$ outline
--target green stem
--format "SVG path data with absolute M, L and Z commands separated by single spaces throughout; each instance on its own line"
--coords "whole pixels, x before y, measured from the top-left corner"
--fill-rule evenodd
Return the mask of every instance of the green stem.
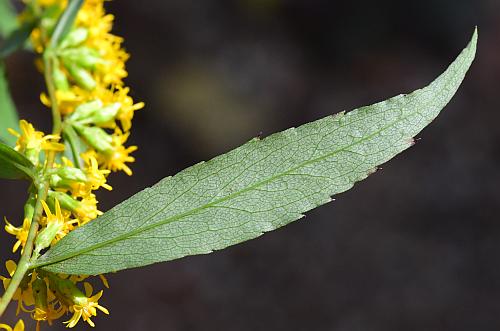
M 15 271 L 3 296 L 0 301 L 0 317 L 2 316 L 23 278 L 30 266 L 30 259 L 33 248 L 35 238 L 38 230 L 39 222 L 38 222 L 42 214 L 42 208 L 41 201 L 47 196 L 48 186 L 43 184 L 38 187 L 37 194 L 37 198 L 33 217 L 24 249 Z
M 56 153 L 53 151 L 49 151 L 47 157 L 47 161 L 46 166 L 43 172 L 42 180 L 37 183 L 37 194 L 34 212 L 25 246 L 15 272 L 4 294 L 0 300 L 0 317 L 2 316 L 30 266 L 33 261 L 31 261 L 34 244 L 39 225 L 39 221 L 43 212 L 41 201 L 46 199 L 48 194 L 49 184 L 46 174 L 52 169 Z M 54 58 L 53 51 L 49 48 L 44 52 L 45 79 L 52 106 L 53 127 L 52 134 L 60 135 L 61 131 L 61 118 L 55 93 L 55 88 L 52 75 L 53 70 Z
M 53 126 L 52 134 L 57 134 L 58 136 L 61 132 L 62 123 L 55 91 L 55 87 L 53 79 L 54 59 L 55 61 L 53 50 L 49 47 L 45 52 L 43 57 L 44 59 L 44 69 L 45 81 L 49 95 L 51 103 L 52 112 Z M 49 153 L 49 157 L 52 154 L 53 157 L 55 153 Z

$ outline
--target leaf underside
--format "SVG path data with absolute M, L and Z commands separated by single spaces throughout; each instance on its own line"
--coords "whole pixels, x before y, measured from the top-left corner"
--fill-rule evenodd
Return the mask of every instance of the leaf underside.
M 407 95 L 400 95 L 376 104 L 328 117 L 272 135 L 262 140 L 255 139 L 232 151 L 208 161 L 197 164 L 142 191 L 116 206 L 97 219 L 70 233 L 38 260 L 34 266 L 53 272 L 72 274 L 99 274 L 171 260 L 190 255 L 209 253 L 256 237 L 301 218 L 305 212 L 331 201 L 331 196 L 349 190 L 354 183 L 364 179 L 380 165 L 412 145 L 414 137 L 435 118 L 456 92 L 475 56 L 477 35 L 475 31 L 472 41 L 444 73 L 428 86 Z

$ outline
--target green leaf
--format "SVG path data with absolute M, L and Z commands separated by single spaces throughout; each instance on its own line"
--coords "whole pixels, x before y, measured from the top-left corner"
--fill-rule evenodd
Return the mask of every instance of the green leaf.
M 0 142 L 0 178 L 11 179 L 25 179 L 34 178 L 34 165 L 24 156 L 10 147 Z
M 99 274 L 171 260 L 190 255 L 209 253 L 259 236 L 303 217 L 303 213 L 331 201 L 331 196 L 348 190 L 357 182 L 364 179 L 380 165 L 412 145 L 414 137 L 435 118 L 456 92 L 475 56 L 477 37 L 475 32 L 471 43 L 441 76 L 425 88 L 408 95 L 400 95 L 385 101 L 346 113 L 328 117 L 272 135 L 262 140 L 255 139 L 228 153 L 186 169 L 175 176 L 166 178 L 116 206 L 97 219 L 70 233 L 38 260 L 34 266 L 53 272 L 71 274 Z
M 14 9 L 10 0 L 0 0 L 0 36 L 3 37 L 11 33 L 18 25 L 17 20 L 17 15 Z
M 6 77 L 5 71 L 5 67 L 2 61 L 0 59 L 0 140 L 12 145 L 16 142 L 16 138 L 12 135 L 8 133 L 7 128 L 18 129 L 18 123 L 19 121 L 16 109 L 10 94 Z
M 37 23 L 36 19 L 31 21 L 27 21 L 23 23 L 20 27 L 10 33 L 6 40 L 1 44 L 0 51 L 0 58 L 3 59 L 7 57 L 16 51 L 24 47 L 25 44 L 35 26 Z
M 68 5 L 65 10 L 61 15 L 57 23 L 51 38 L 50 45 L 52 49 L 56 48 L 60 41 L 64 39 L 64 38 L 69 32 L 73 26 L 76 17 L 79 10 L 83 3 L 83 0 L 70 0 Z

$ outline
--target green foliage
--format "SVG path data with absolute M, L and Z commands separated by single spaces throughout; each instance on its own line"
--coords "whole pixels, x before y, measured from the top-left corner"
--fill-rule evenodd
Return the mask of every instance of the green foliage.
M 332 195 L 344 192 L 376 170 L 378 166 L 413 145 L 413 137 L 432 121 L 455 94 L 475 56 L 477 37 L 476 32 L 471 42 L 445 72 L 427 87 L 406 95 L 400 95 L 376 104 L 328 117 L 260 139 L 255 139 L 228 153 L 191 167 L 146 189 L 113 208 L 102 216 L 70 233 L 38 260 L 33 267 L 40 267 L 51 272 L 71 274 L 99 274 L 171 260 L 194 254 L 205 254 L 254 238 L 303 217 L 303 213 L 330 201 Z
M 17 26 L 17 22 L 16 13 L 10 1 L 11 0 L 0 0 L 0 36 L 3 37 L 10 34 Z
M 0 142 L 0 178 L 11 179 L 21 179 L 23 178 L 28 179 L 34 177 L 34 166 L 27 158 L 10 147 Z
M 2 61 L 0 59 L 0 141 L 13 145 L 16 141 L 16 137 L 8 133 L 7 128 L 18 129 L 18 124 L 19 120 L 15 106 L 11 97 L 8 85 L 5 71 L 5 67 Z
M 16 51 L 24 47 L 32 31 L 36 24 L 36 21 L 27 21 L 23 23 L 20 27 L 12 31 L 1 45 L 0 50 L 0 59 L 4 59 Z

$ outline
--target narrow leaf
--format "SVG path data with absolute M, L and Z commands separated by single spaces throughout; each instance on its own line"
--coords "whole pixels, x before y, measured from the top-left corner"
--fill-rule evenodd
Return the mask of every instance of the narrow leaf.
M 19 120 L 15 106 L 11 97 L 8 85 L 5 71 L 5 67 L 2 61 L 0 59 L 0 140 L 7 143 L 13 145 L 17 139 L 14 136 L 8 133 L 7 128 L 17 129 Z
M 0 178 L 9 179 L 28 179 L 34 177 L 34 166 L 27 158 L 10 147 L 0 142 Z
M 118 205 L 94 221 L 70 233 L 38 260 L 34 267 L 42 267 L 49 271 L 70 274 L 99 274 L 171 260 L 194 254 L 206 254 L 256 237 L 301 218 L 304 212 L 331 201 L 331 196 L 349 190 L 355 182 L 364 179 L 380 165 L 412 145 L 414 137 L 435 118 L 456 92 L 475 56 L 477 37 L 475 32 L 471 43 L 445 72 L 426 88 L 343 114 L 328 117 L 272 135 L 263 140 L 255 139 L 228 153 L 191 167 L 144 190 Z

